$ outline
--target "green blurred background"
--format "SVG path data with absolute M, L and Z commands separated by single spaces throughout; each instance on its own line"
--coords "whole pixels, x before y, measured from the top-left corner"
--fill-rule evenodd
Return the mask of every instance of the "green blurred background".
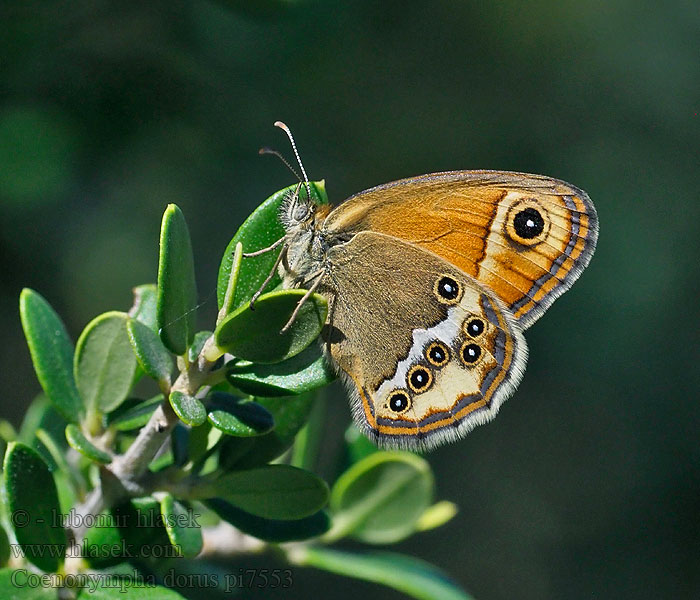
M 215 278 L 222 251 L 244 217 L 268 195 L 294 180 L 274 158 L 257 156 L 259 146 L 270 145 L 291 154 L 274 121 L 281 118 L 293 128 L 310 178 L 325 178 L 333 201 L 378 183 L 437 170 L 488 168 L 542 173 L 567 180 L 587 190 L 598 208 L 601 226 L 598 250 L 582 279 L 526 334 L 531 351 L 525 380 L 495 422 L 428 456 L 438 475 L 438 496 L 458 502 L 462 511 L 448 526 L 410 539 L 398 548 L 440 565 L 479 599 L 608 598 L 700 598 L 699 280 L 700 10 L 697 1 L 430 2 L 137 2 L 4 0 L 0 8 L 0 206 L 2 415 L 17 424 L 38 388 L 21 331 L 16 303 L 23 285 L 39 290 L 63 316 L 73 337 L 100 311 L 128 308 L 132 286 L 155 280 L 160 217 L 167 202 L 182 207 L 193 235 L 204 327 L 210 327 L 215 313 Z M 321 590 L 330 598 L 400 598 L 383 588 L 298 568 L 292 592 L 260 592 L 249 597 L 307 598 Z M 342 390 L 334 388 L 329 398 L 324 456 L 334 456 L 350 414 Z M 231 568 L 280 565 L 266 557 L 233 562 Z

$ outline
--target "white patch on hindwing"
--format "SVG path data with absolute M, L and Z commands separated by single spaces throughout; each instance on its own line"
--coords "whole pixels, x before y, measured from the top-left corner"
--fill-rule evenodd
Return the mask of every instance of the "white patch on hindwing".
M 438 340 L 446 344 L 452 353 L 455 339 L 459 336 L 463 318 L 459 318 L 466 314 L 463 308 L 458 305 L 449 308 L 446 318 L 433 327 L 426 329 L 414 329 L 412 333 L 412 345 L 407 357 L 399 362 L 393 377 L 385 380 L 376 391 L 375 396 L 377 404 L 382 403 L 390 392 L 398 388 L 406 389 L 406 380 L 409 369 L 415 364 L 424 360 L 424 351 L 431 342 Z

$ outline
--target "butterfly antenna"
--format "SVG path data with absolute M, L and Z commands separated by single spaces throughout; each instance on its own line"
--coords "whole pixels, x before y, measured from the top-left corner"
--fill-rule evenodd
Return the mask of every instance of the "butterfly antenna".
M 259 155 L 273 155 L 279 158 L 290 171 L 294 174 L 297 179 L 301 182 L 303 181 L 301 177 L 293 167 L 289 163 L 280 152 L 277 151 L 268 147 L 264 147 L 259 149 Z
M 291 143 L 292 147 L 294 153 L 300 168 L 303 176 L 303 180 L 307 193 L 308 201 L 311 201 L 310 184 L 305 170 L 296 146 L 295 141 L 289 128 L 286 124 L 280 121 L 277 121 L 273 124 L 277 127 L 283 130 L 287 135 Z

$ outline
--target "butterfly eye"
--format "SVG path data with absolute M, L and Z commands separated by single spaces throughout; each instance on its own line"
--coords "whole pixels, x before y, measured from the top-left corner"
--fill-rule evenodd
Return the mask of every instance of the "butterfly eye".
M 389 408 L 393 411 L 397 413 L 401 413 L 407 410 L 410 406 L 410 399 L 407 393 L 403 391 L 396 391 L 390 395 L 388 402 Z
M 476 338 L 484 332 L 485 328 L 484 321 L 478 318 L 475 318 L 470 320 L 466 323 L 464 328 L 467 334 L 472 337 Z
M 310 207 L 306 204 L 298 204 L 295 208 L 292 216 L 293 220 L 300 222 L 305 220 L 310 212 Z
M 481 355 L 481 348 L 476 344 L 473 343 L 463 344 L 461 351 L 461 356 L 464 363 L 468 365 L 474 365 L 479 359 Z
M 448 348 L 440 342 L 432 342 L 428 347 L 426 353 L 426 357 L 431 364 L 437 367 L 443 367 L 449 360 L 450 356 Z
M 449 276 L 444 275 L 436 282 L 434 291 L 439 301 L 445 304 L 455 304 L 458 302 L 461 295 L 461 287 L 455 279 Z
M 420 365 L 415 365 L 409 372 L 407 377 L 408 385 L 413 391 L 417 393 L 425 391 L 431 386 L 433 379 L 431 372 L 426 368 Z

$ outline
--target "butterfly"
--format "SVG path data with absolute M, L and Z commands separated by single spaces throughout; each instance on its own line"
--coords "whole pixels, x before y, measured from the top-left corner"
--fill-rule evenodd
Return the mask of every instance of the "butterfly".
M 315 204 L 297 192 L 289 196 L 281 206 L 279 218 L 286 231 L 278 263 L 284 286 L 318 292 L 329 301 L 329 313 L 322 335 L 327 357 L 350 392 L 353 418 L 360 429 L 379 446 L 423 451 L 462 437 L 478 425 L 490 421 L 519 384 L 526 366 L 527 348 L 523 334 L 579 276 L 592 257 L 598 236 L 598 221 L 595 209 L 585 191 L 551 177 L 514 172 L 475 170 L 429 174 L 381 185 L 356 194 L 335 208 Z M 278 121 L 289 136 L 307 185 L 308 181 L 289 129 Z

